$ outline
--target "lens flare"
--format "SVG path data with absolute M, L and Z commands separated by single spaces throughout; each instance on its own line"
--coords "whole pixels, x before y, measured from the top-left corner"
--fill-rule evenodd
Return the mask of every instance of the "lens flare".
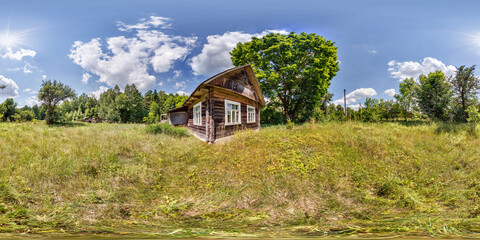
M 9 26 L 6 31 L 2 33 L 0 33 L 0 48 L 12 48 L 20 45 L 24 45 L 26 44 L 25 40 L 28 35 L 30 31 L 30 30 L 15 32 L 10 31 L 10 30 Z

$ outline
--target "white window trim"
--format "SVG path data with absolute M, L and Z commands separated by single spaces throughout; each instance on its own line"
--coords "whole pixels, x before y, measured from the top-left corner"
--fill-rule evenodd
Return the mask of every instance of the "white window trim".
M 240 125 L 241 123 L 241 104 L 238 102 L 233 101 L 225 99 L 225 114 L 224 116 L 225 126 L 236 125 Z M 239 122 L 233 123 L 227 123 L 227 104 L 238 105 L 239 116 L 238 121 Z
M 247 106 L 247 123 L 255 123 L 256 121 L 256 111 L 255 107 L 248 105 Z M 253 120 L 251 121 L 249 121 L 249 109 L 253 109 Z
M 198 103 L 193 106 L 193 124 L 195 125 L 202 126 L 202 107 L 201 102 Z M 194 121 L 196 120 L 195 117 L 196 114 L 195 110 L 199 105 L 199 124 L 198 121 Z

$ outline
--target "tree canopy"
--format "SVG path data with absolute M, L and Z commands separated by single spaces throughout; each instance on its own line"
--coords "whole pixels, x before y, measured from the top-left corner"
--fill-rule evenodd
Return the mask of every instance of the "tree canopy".
M 44 106 L 46 111 L 46 115 L 45 119 L 47 124 L 51 124 L 55 122 L 57 118 L 55 114 L 55 111 L 57 107 L 61 102 L 71 98 L 75 97 L 75 93 L 73 89 L 66 85 L 56 80 L 52 81 L 53 80 L 44 80 L 42 83 L 41 88 L 38 94 L 39 101 L 42 101 L 42 106 Z
M 285 119 L 291 119 L 297 122 L 301 118 L 308 118 L 306 115 L 312 112 L 315 107 L 321 100 L 330 85 L 331 80 L 339 70 L 337 55 L 337 47 L 334 46 L 334 42 L 328 40 L 314 33 L 309 34 L 305 33 L 298 34 L 292 32 L 287 35 L 276 33 L 271 33 L 266 35 L 261 38 L 253 37 L 250 42 L 242 43 L 238 43 L 231 53 L 231 58 L 234 65 L 239 66 L 247 64 L 251 64 L 259 81 L 262 90 L 265 96 L 271 99 L 278 98 L 282 104 Z
M 480 79 L 474 75 L 475 65 L 470 67 L 466 67 L 463 65 L 457 68 L 455 77 L 450 79 L 454 96 L 453 101 L 454 105 L 454 111 L 459 112 L 455 115 L 457 115 L 459 121 L 466 121 L 468 116 L 467 115 L 467 110 L 468 106 L 475 102 L 477 98 L 477 94 L 480 87 Z
M 447 120 L 448 116 L 448 110 L 452 95 L 452 91 L 450 85 L 447 81 L 444 73 L 440 71 L 436 71 L 428 74 L 427 76 L 423 75 L 419 75 L 419 84 L 418 89 L 416 94 L 418 100 L 418 104 L 421 110 L 429 117 L 436 120 Z

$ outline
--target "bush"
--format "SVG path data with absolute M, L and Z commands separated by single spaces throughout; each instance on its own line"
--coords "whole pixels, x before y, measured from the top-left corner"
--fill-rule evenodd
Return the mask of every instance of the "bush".
M 181 137 L 186 136 L 188 135 L 188 131 L 186 128 L 180 127 L 173 127 L 168 123 L 160 123 L 162 124 L 149 125 L 145 128 L 148 133 L 159 134 L 165 134 L 173 136 Z
M 287 129 L 289 130 L 293 129 L 294 125 L 295 125 L 294 122 L 291 121 L 291 119 L 288 119 L 286 126 Z

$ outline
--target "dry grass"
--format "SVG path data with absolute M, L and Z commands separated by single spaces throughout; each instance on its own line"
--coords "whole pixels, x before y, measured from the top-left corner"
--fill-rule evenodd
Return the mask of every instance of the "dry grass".
M 0 232 L 34 232 L 66 230 L 72 232 L 159 232 L 178 228 L 189 229 L 188 234 L 196 235 L 207 234 L 214 230 L 252 232 L 305 231 L 312 233 L 324 233 L 401 232 L 427 234 L 462 234 L 480 231 L 480 140 L 457 125 L 458 131 L 448 131 L 449 127 L 432 125 L 404 126 L 396 123 L 380 124 L 346 123 L 307 124 L 289 130 L 284 126 L 264 128 L 260 132 L 250 131 L 241 132 L 226 144 L 208 145 L 192 137 L 173 137 L 161 134 L 155 135 L 146 133 L 144 125 L 126 124 L 95 124 L 49 127 L 41 123 L 0 123 Z

